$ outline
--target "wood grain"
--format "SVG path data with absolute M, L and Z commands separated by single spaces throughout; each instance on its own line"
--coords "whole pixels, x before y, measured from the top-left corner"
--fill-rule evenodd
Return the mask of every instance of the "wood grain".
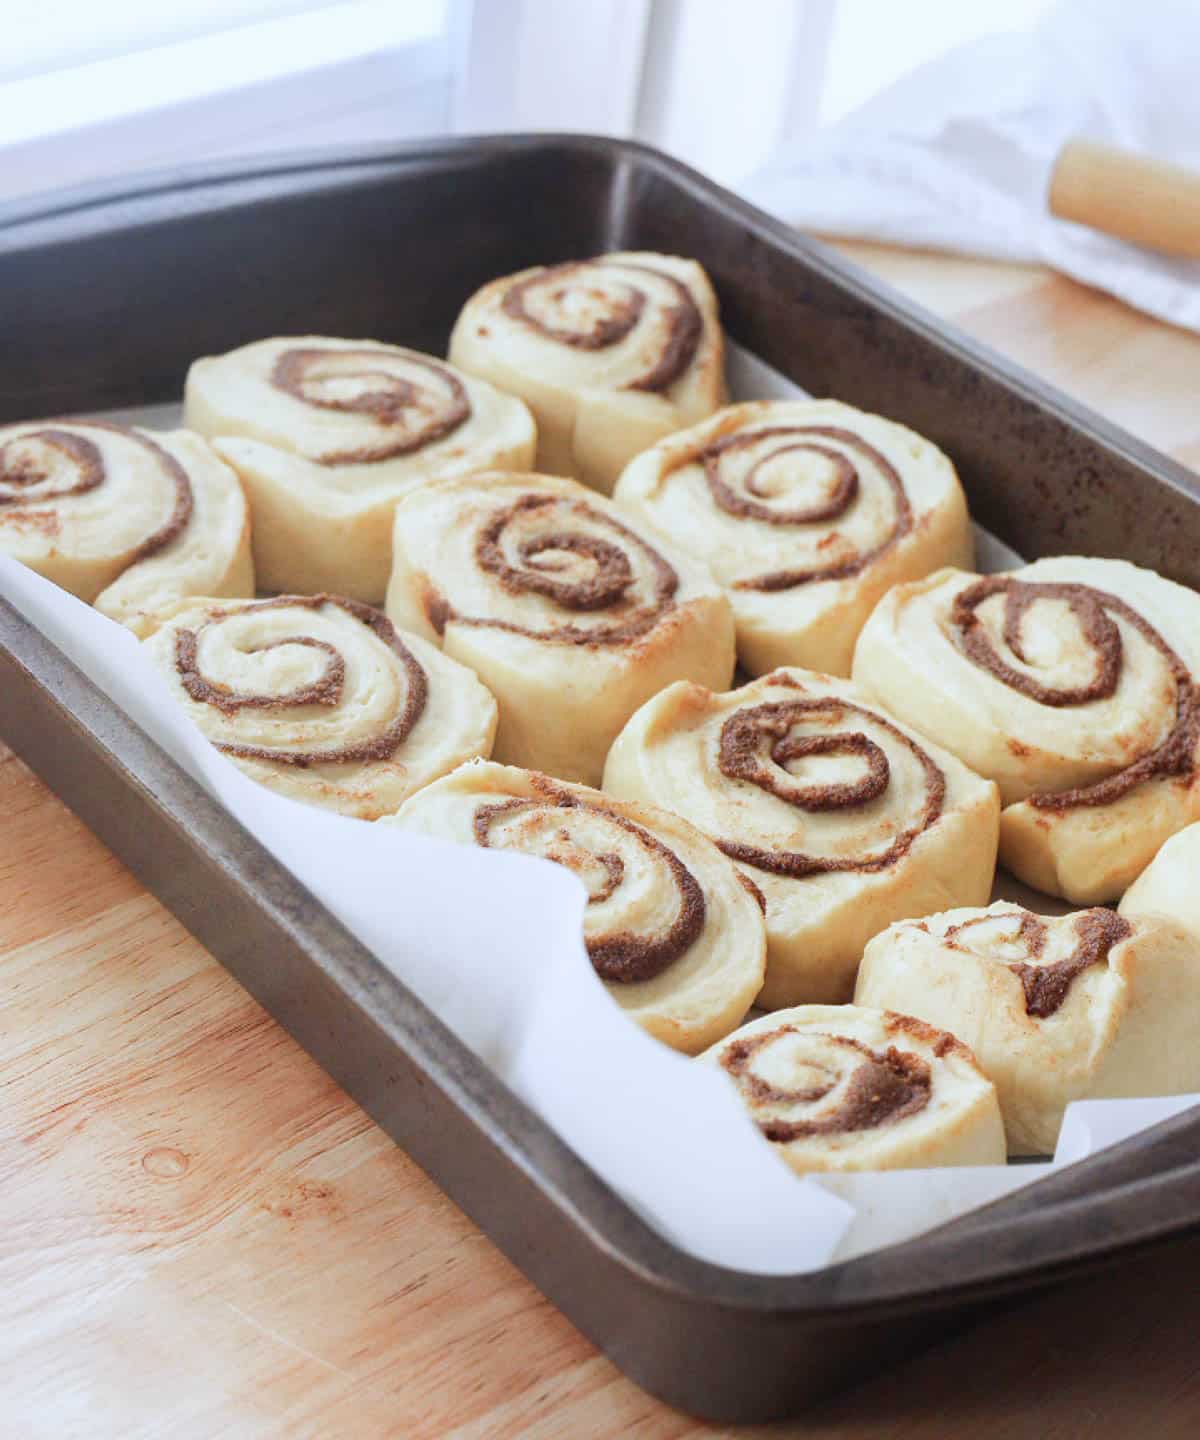
M 20 763 L 4 755 L 0 776 L 0 1434 L 22 1437 L 393 1437 L 644 1437 L 649 1440 L 720 1433 L 668 1410 L 639 1392 L 573 1330 Z M 1195 1346 L 1198 1243 L 1012 1311 L 827 1405 L 807 1423 L 757 1432 L 778 1436 L 933 1437 L 970 1432 L 975 1440 L 1036 1436 L 1195 1435 L 1200 1414 L 1200 1365 Z M 1162 448 L 1200 464 L 1200 340 L 1147 320 L 1104 297 L 1038 270 L 846 245 L 855 260 Z

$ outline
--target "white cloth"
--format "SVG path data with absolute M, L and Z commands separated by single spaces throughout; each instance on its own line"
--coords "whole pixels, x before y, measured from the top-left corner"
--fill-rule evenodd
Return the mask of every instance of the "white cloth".
M 1200 330 L 1200 262 L 1168 258 L 1050 216 L 1046 200 L 1053 160 L 1066 139 L 1080 136 L 1187 165 L 1200 166 L 1200 5 L 1194 0 L 1065 0 L 1028 32 L 992 36 L 958 48 L 910 73 L 836 125 L 780 155 L 741 187 L 749 199 L 803 229 L 1020 261 L 1040 261 L 1175 325 Z

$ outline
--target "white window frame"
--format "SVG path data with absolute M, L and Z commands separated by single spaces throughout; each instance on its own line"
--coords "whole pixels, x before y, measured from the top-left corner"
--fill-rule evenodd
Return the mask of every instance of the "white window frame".
M 450 130 L 468 0 L 451 0 L 449 35 L 396 45 L 396 0 L 357 0 L 75 67 L 0 85 L 0 199 L 227 154 L 440 133 Z M 53 131 L 46 131 L 46 115 L 55 116 Z
M 826 83 L 842 54 L 848 0 L 450 0 L 448 32 L 436 40 L 396 43 L 396 20 L 410 0 L 329 0 L 327 6 L 0 86 L 0 199 L 215 156 L 459 133 L 567 130 L 640 138 L 735 186 L 776 156 L 800 145 L 819 126 Z M 47 114 L 56 117 L 53 133 L 43 133 Z
M 759 167 L 776 147 L 816 127 L 837 0 L 476 0 L 455 116 L 458 133 L 559 129 L 634 137 L 667 150 L 728 183 Z

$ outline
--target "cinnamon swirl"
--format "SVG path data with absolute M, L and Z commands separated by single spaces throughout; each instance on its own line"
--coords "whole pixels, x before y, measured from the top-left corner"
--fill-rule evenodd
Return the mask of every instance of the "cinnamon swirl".
M 570 263 L 535 268 L 488 283 L 466 303 L 453 332 L 449 354 L 455 365 L 527 400 L 538 421 L 537 469 L 574 477 L 608 494 L 628 460 L 667 434 L 711 414 L 724 401 L 723 344 L 715 295 L 702 268 L 692 261 L 650 253 L 620 253 Z
M 877 601 L 894 583 L 919 578 L 942 566 L 972 564 L 973 542 L 965 500 L 952 464 L 937 448 L 904 427 L 833 401 L 774 401 L 731 406 L 689 430 L 669 437 L 631 462 L 619 482 L 613 498 L 652 530 L 705 564 L 730 597 L 737 626 L 739 661 L 753 675 L 790 663 L 837 675 L 849 675 L 855 639 Z
M 137 633 L 146 631 L 146 615 L 187 595 L 248 596 L 255 593 L 248 508 L 237 478 L 204 441 L 185 431 L 155 433 L 94 420 L 53 420 L 0 427 L 0 548 Z
M 426 355 L 380 342 L 308 337 L 266 339 L 191 365 L 185 393 L 185 424 L 207 437 L 242 478 L 254 514 L 254 549 L 260 584 L 264 589 L 303 592 L 329 591 L 372 603 L 381 601 L 389 574 L 392 512 L 399 496 L 427 482 L 496 466 L 523 468 L 531 463 L 537 439 L 532 419 L 523 403 Z
M 995 1091 L 968 1048 L 948 1033 L 901 1014 L 854 1005 L 804 1005 L 753 1020 L 707 1052 L 702 1061 L 716 1065 L 730 1078 L 759 1130 L 786 1163 L 799 1173 L 1005 1163 L 1006 1155 L 1003 1125 Z
M 1001 822 L 1000 861 L 1018 877 L 1042 891 L 1083 904 L 1113 900 L 1144 870 L 1165 839 L 1200 815 L 1197 760 L 1200 744 L 1200 597 L 1181 587 L 1122 561 L 1066 557 L 1041 561 L 1009 574 L 984 577 L 950 571 L 892 590 L 866 623 L 855 654 L 854 679 L 898 716 L 998 783 L 1005 806 Z
M 1106 909 L 1091 909 L 1059 917 L 1040 916 L 1005 901 L 983 909 L 961 909 L 895 924 L 868 944 L 858 978 L 855 1003 L 885 1007 L 903 1004 L 907 1012 L 949 1030 L 970 1046 L 997 1090 L 1012 1153 L 1053 1153 L 1066 1106 L 1073 1100 L 1174 1094 L 1200 1089 L 1200 1051 L 1194 1042 L 1200 995 L 1200 952 L 1181 928 L 1159 917 L 1124 918 Z
M 687 678 L 722 686 L 730 683 L 734 662 L 733 621 L 726 598 L 699 568 L 647 539 L 614 505 L 574 482 L 539 475 L 490 473 L 445 483 L 409 494 L 397 506 L 387 611 L 396 623 L 441 644 L 447 654 L 475 669 L 500 703 L 496 759 L 590 785 L 598 783 L 609 744 L 637 706 L 673 680 Z
M 421 791 L 387 821 L 436 838 L 543 857 L 574 871 L 589 893 L 583 932 L 593 967 L 615 1001 L 645 1030 L 672 1047 L 694 1055 L 740 1023 L 762 984 L 765 960 L 765 936 L 761 908 L 730 862 L 705 837 L 679 817 L 651 807 L 619 802 L 587 787 L 565 784 L 531 771 L 482 762 L 467 764 Z
M 780 669 L 736 691 L 720 695 L 695 684 L 678 683 L 660 693 L 633 716 L 610 750 L 602 788 L 618 797 L 655 803 L 684 815 L 715 841 L 765 895 L 769 968 L 759 1003 L 772 1009 L 801 1002 L 847 1000 L 853 991 L 855 972 L 865 943 L 894 920 L 943 908 L 949 900 L 983 904 L 990 891 L 996 854 L 998 803 L 995 787 L 870 704 L 849 682 L 796 669 Z
M 285 795 L 370 821 L 393 812 L 414 792 L 467 759 L 489 755 L 497 721 L 495 701 L 474 675 L 417 637 L 400 633 L 384 615 L 354 600 L 318 594 L 233 603 L 193 598 L 161 616 L 145 647 L 177 699 L 207 738 L 255 780 Z

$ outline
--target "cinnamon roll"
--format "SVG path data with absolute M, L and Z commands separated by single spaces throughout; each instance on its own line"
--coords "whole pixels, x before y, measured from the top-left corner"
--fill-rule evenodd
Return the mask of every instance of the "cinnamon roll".
M 388 822 L 437 838 L 534 855 L 551 860 L 575 872 L 588 892 L 583 935 L 593 967 L 615 1001 L 646 1031 L 676 1049 L 695 1055 L 739 1024 L 762 984 L 765 960 L 765 935 L 760 904 L 719 849 L 681 818 L 653 807 L 619 802 L 586 787 L 561 783 L 535 772 L 483 762 L 465 765 L 416 794 Z
M 1197 758 L 1200 741 L 1200 596 L 1124 561 L 1066 557 L 1041 561 L 1008 574 L 987 577 L 948 571 L 890 591 L 864 627 L 855 655 L 854 679 L 899 717 L 999 784 L 1004 805 L 1000 836 L 1000 861 L 1036 889 L 1082 904 L 1115 900 L 1147 865 L 1166 838 L 1200 816 Z
M 621 477 L 613 498 L 654 532 L 704 563 L 729 596 L 736 620 L 739 661 L 753 675 L 788 663 L 842 676 L 849 675 L 855 640 L 876 602 L 895 582 L 916 579 L 946 565 L 972 565 L 973 541 L 965 500 L 953 466 L 940 450 L 904 427 L 833 401 L 773 401 L 733 405 L 687 431 L 667 438 L 631 462 Z
M 382 599 L 389 573 L 392 512 L 399 496 L 427 482 L 496 466 L 524 468 L 532 462 L 537 437 L 526 405 L 430 356 L 379 342 L 308 337 L 266 339 L 192 364 L 185 389 L 185 424 L 207 437 L 241 476 L 253 511 L 255 560 L 263 589 L 302 592 L 329 591 L 376 604 Z
M 633 710 L 664 686 L 683 677 L 721 686 L 729 684 L 734 666 L 733 622 L 726 597 L 699 568 L 646 538 L 614 505 L 574 482 L 538 475 L 489 473 L 428 488 L 406 496 L 396 509 L 393 570 L 386 610 L 396 623 L 441 644 L 447 654 L 474 668 L 496 697 L 500 710 L 496 760 L 587 784 L 598 784 L 609 745 Z
M 1099 907 L 1059 917 L 1036 915 L 1017 905 L 1000 901 L 985 909 L 961 909 L 895 924 L 868 944 L 858 978 L 855 1003 L 883 1007 L 903 1005 L 907 1013 L 952 1032 L 972 1049 L 997 1090 L 1012 1153 L 1053 1153 L 1066 1106 L 1073 1100 L 1177 1094 L 1200 1090 L 1200 1050 L 1195 1043 L 1200 1005 L 1200 952 L 1180 927 L 1157 917 L 1132 918 Z
M 1200 943 L 1200 823 L 1192 823 L 1168 839 L 1151 862 L 1125 893 L 1119 907 L 1119 913 L 1128 918 L 1157 914 L 1175 921 Z
M 768 938 L 768 974 L 758 1002 L 765 1007 L 849 1000 L 863 946 L 897 918 L 926 914 L 952 903 L 984 904 L 990 892 L 996 855 L 998 812 L 997 790 L 938 747 L 927 744 L 870 702 L 849 682 L 796 669 L 780 669 L 736 691 L 720 694 L 683 682 L 663 691 L 634 714 L 610 750 L 602 788 L 619 798 L 649 802 L 679 812 L 712 838 L 764 895 Z
M 537 267 L 489 283 L 467 302 L 452 333 L 449 355 L 454 365 L 526 400 L 538 424 L 537 469 L 576 478 L 608 495 L 627 461 L 662 437 L 709 415 L 724 402 L 723 345 L 716 298 L 704 270 L 693 261 L 651 253 L 620 253 L 565 264 Z
M 195 598 L 160 616 L 157 630 L 142 643 L 176 698 L 206 737 L 254 780 L 282 794 L 368 821 L 393 812 L 414 792 L 471 757 L 489 755 L 496 726 L 496 702 L 474 675 L 419 638 L 399 632 L 380 612 L 350 599 L 319 594 L 234 603 Z
M 854 1005 L 804 1005 L 756 1019 L 713 1047 L 701 1060 L 716 1065 L 729 1077 L 761 1133 L 796 1172 L 874 1170 L 1005 1163 L 1004 1129 L 995 1090 L 968 1049 L 950 1034 L 905 1015 Z
M 63 419 L 23 423 L 0 428 L 0 549 L 139 634 L 145 632 L 147 615 L 187 595 L 251 596 L 255 588 L 247 504 L 237 477 L 202 439 L 185 431 L 155 433 L 96 420 Z

